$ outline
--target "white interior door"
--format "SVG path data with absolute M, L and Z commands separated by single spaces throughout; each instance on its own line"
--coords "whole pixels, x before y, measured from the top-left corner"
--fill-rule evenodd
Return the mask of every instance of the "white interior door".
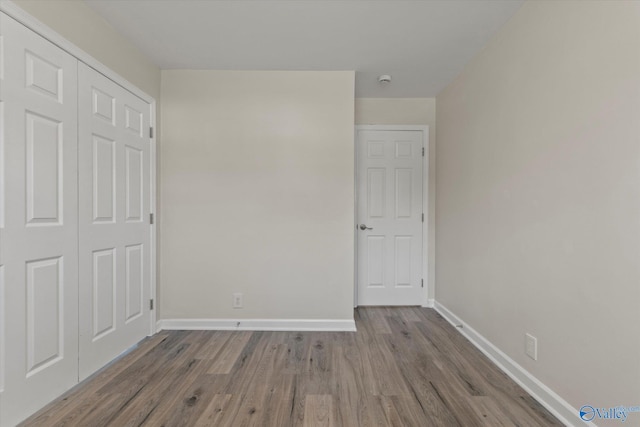
M 12 426 L 78 382 L 78 356 L 77 169 L 77 60 L 0 12 L 0 123 L 3 158 L 0 192 L 0 265 L 0 295 L 4 308 L 0 322 L 0 336 L 4 339 L 0 378 L 3 387 L 0 426 Z
M 357 134 L 357 171 L 358 263 L 357 274 L 358 290 L 357 297 L 358 305 L 421 305 L 424 300 L 424 291 L 422 279 L 423 209 L 423 131 L 359 130 Z
M 150 219 L 150 105 L 81 62 L 79 68 L 79 172 L 80 238 L 79 242 L 80 284 L 80 380 L 84 379 L 150 333 Z

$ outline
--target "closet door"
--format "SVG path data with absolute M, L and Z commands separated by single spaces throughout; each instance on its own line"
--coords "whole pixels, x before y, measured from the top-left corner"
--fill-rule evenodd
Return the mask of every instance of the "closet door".
M 0 265 L 0 299 L 4 304 L 0 311 L 1 370 L 0 378 L 3 382 L 0 425 L 10 427 L 78 382 L 78 288 L 77 121 L 77 60 L 7 16 L 0 12 L 0 107 L 2 167 L 0 193 Z
M 149 133 L 150 105 L 86 65 L 79 63 L 79 173 L 80 237 L 79 241 L 80 287 L 80 380 L 84 379 L 149 334 L 150 330 L 150 212 L 150 142 Z

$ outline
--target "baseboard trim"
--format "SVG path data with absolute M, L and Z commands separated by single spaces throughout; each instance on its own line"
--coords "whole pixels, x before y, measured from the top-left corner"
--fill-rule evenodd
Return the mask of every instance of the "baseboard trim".
M 434 308 L 435 300 L 430 298 L 431 299 L 427 299 L 426 303 L 421 307 L 430 308 Z
M 162 319 L 157 322 L 157 330 L 232 330 L 255 331 L 343 331 L 356 332 L 355 320 L 312 319 Z
M 578 409 L 573 407 L 547 386 L 504 353 L 488 340 L 436 300 L 433 308 L 441 315 L 475 346 L 512 379 L 524 389 L 564 424 L 571 427 L 585 424 L 580 418 Z M 592 422 L 588 424 L 598 427 Z

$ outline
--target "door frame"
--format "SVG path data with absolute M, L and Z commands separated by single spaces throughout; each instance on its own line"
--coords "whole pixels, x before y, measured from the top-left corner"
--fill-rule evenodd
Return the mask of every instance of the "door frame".
M 0 10 L 53 44 L 122 87 L 150 105 L 150 125 L 153 130 L 150 141 L 150 212 L 155 219 L 151 225 L 150 242 L 151 247 L 150 260 L 150 297 L 154 302 L 154 307 L 150 312 L 150 329 L 147 335 L 154 335 L 157 331 L 157 295 L 156 291 L 157 271 L 157 208 L 156 204 L 157 178 L 157 149 L 156 102 L 154 98 L 119 75 L 115 72 L 49 27 L 31 15 L 9 0 L 1 0 L 0 5 Z
M 432 301 L 428 298 L 432 290 L 428 275 L 429 271 L 429 221 L 430 217 L 429 210 L 429 125 L 356 125 L 354 133 L 354 248 L 354 308 L 358 306 L 358 211 L 358 188 L 359 184 L 358 177 L 358 165 L 359 161 L 358 152 L 358 133 L 363 130 L 374 131 L 422 131 L 424 152 L 422 168 L 423 180 L 422 208 L 425 215 L 425 219 L 422 229 L 422 276 L 425 283 L 421 304 L 422 307 L 433 307 Z

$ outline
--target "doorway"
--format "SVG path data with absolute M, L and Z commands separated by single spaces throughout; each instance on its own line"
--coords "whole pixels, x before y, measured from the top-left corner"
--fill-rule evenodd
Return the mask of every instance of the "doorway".
M 424 126 L 356 126 L 356 259 L 356 305 L 374 305 L 395 306 L 422 305 L 426 302 L 425 272 L 426 245 L 425 206 L 428 170 L 428 128 Z

